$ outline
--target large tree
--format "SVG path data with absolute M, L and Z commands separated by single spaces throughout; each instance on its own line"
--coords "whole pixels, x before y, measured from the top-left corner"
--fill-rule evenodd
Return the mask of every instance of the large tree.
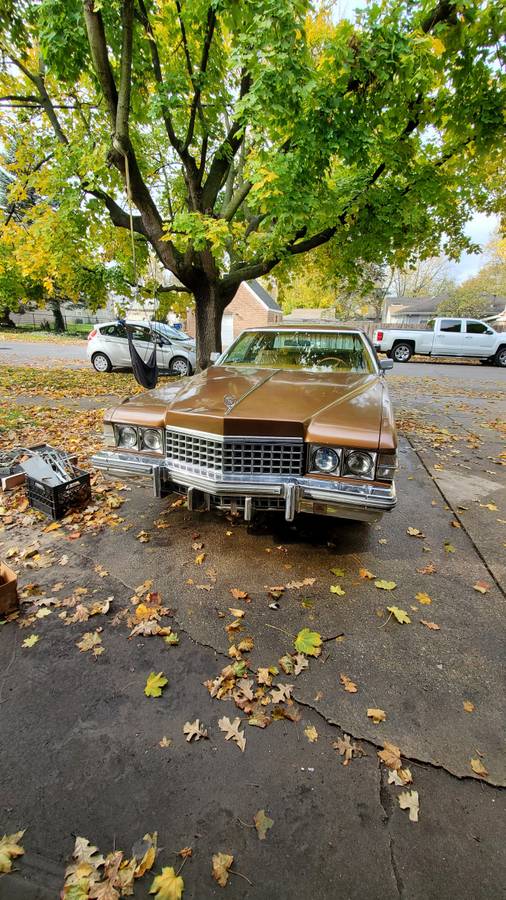
M 353 278 L 358 263 L 396 264 L 408 259 L 414 248 L 423 256 L 438 253 L 441 242 L 454 254 L 469 245 L 462 228 L 474 208 L 493 209 L 500 200 L 482 187 L 485 164 L 492 183 L 503 158 L 500 143 L 504 128 L 504 5 L 498 0 L 419 0 L 388 0 L 368 5 L 355 22 L 340 21 L 302 0 L 9 0 L 1 0 L 5 67 L 0 86 L 0 103 L 9 108 L 6 131 L 15 127 L 22 157 L 31 155 L 45 178 L 46 187 L 74 197 L 76 213 L 85 211 L 90 201 L 104 205 L 117 228 L 133 230 L 137 241 L 148 241 L 162 263 L 195 298 L 199 364 L 205 367 L 212 351 L 219 348 L 221 315 L 242 280 L 269 274 L 278 263 L 330 242 L 341 274 Z

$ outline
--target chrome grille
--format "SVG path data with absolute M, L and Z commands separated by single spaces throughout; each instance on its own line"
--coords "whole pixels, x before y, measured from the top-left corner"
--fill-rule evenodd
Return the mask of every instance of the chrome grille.
M 264 475 L 302 475 L 304 471 L 304 445 L 302 441 L 278 440 L 229 439 L 218 440 L 201 435 L 168 429 L 167 433 L 166 450 L 168 467 L 205 476 Z

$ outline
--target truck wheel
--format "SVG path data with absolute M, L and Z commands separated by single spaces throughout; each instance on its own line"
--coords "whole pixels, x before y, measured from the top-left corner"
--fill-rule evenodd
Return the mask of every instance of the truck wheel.
M 392 357 L 396 362 L 403 363 L 408 362 L 411 357 L 413 352 L 411 346 L 406 343 L 399 343 L 392 349 Z
M 501 367 L 506 368 L 506 346 L 502 346 L 497 352 L 495 356 L 495 365 Z

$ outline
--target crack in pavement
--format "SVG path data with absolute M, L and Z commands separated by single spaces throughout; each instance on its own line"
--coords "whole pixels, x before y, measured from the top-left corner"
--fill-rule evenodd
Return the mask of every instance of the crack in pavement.
M 381 760 L 378 760 L 379 792 L 379 802 L 384 811 L 383 822 L 388 829 L 390 860 L 391 869 L 399 897 L 402 900 L 404 893 L 404 884 L 395 857 L 395 843 L 390 828 L 390 821 L 394 808 L 394 804 L 385 781 L 386 770 L 381 764 Z

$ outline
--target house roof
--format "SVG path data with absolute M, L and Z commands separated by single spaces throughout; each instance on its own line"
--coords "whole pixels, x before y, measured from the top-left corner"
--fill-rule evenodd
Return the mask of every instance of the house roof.
M 442 302 L 448 298 L 448 294 L 443 294 L 436 297 L 394 297 L 389 300 L 389 309 L 392 314 L 401 314 L 405 316 L 434 315 Z M 484 298 L 489 302 L 486 310 L 485 315 L 499 314 L 505 309 L 506 303 L 506 298 L 503 296 L 488 294 L 483 294 Z
M 269 294 L 257 280 L 251 280 L 245 282 L 250 289 L 263 304 L 269 309 L 277 312 L 281 312 L 281 308 L 274 298 Z

